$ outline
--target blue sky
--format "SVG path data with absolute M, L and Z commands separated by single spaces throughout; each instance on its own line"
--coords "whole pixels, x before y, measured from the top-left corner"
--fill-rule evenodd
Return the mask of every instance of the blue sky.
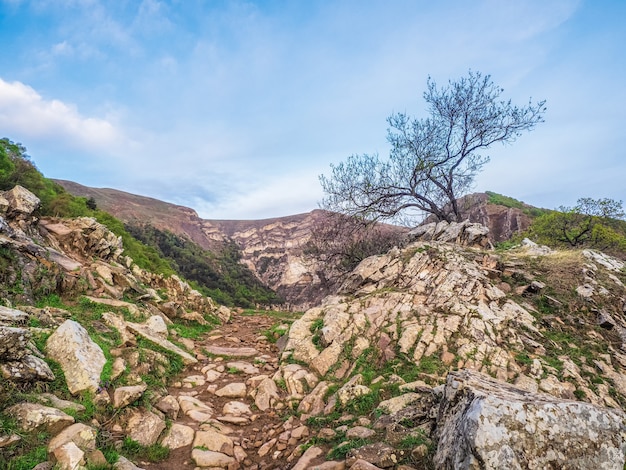
M 489 74 L 511 100 L 522 105 L 530 98 L 547 100 L 546 122 L 513 144 L 491 149 L 491 161 L 476 180 L 476 191 L 493 190 L 545 208 L 574 204 L 579 197 L 624 199 L 626 170 L 626 2 L 622 0 L 444 0 L 329 1 L 73 0 L 0 0 L 0 135 L 22 143 L 45 176 L 71 180 L 90 186 L 115 188 L 192 207 L 204 218 L 253 219 L 293 214 L 314 209 L 322 196 L 317 176 L 352 154 L 388 153 L 386 116 L 399 111 L 424 118 L 423 92 L 429 75 L 440 85 L 467 74 L 468 69 Z

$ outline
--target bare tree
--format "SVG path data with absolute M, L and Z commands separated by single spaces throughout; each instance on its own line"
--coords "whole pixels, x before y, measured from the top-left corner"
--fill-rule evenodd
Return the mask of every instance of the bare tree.
M 439 89 L 429 76 L 424 96 L 431 116 L 426 119 L 412 119 L 403 113 L 392 114 L 387 120 L 389 126 L 387 138 L 391 146 L 389 158 L 383 161 L 377 154 L 354 155 L 338 165 L 331 165 L 332 174 L 328 177 L 321 175 L 320 181 L 326 194 L 321 204 L 324 209 L 373 220 L 390 219 L 415 211 L 433 215 L 439 220 L 460 221 L 461 216 L 457 200 L 469 191 L 476 175 L 490 158 L 480 153 L 496 143 L 511 143 L 525 131 L 531 130 L 543 120 L 545 100 L 520 107 L 499 99 L 504 90 L 493 83 L 490 76 L 470 71 L 468 76 Z

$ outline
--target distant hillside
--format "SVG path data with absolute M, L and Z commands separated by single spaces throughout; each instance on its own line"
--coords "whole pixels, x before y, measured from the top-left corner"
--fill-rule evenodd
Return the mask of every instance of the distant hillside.
M 307 308 L 319 301 L 336 286 L 325 277 L 327 269 L 321 269 L 320 260 L 306 254 L 307 245 L 313 233 L 318 231 L 325 215 L 321 210 L 284 217 L 259 220 L 202 220 L 193 209 L 112 189 L 100 189 L 87 187 L 70 181 L 55 180 L 73 195 L 94 199 L 99 207 L 113 214 L 121 220 L 132 226 L 148 225 L 187 238 L 205 249 L 218 253 L 232 241 L 241 249 L 241 261 L 253 271 L 263 283 L 275 291 L 295 308 Z M 468 218 L 473 222 L 478 222 L 489 227 L 491 241 L 498 242 L 509 239 L 513 234 L 526 230 L 531 222 L 533 208 L 513 199 L 493 193 L 476 193 L 463 198 Z

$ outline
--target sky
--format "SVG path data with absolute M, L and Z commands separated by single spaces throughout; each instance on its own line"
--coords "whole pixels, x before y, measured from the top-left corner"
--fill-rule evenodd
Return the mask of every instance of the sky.
M 439 86 L 467 75 L 469 70 L 488 73 L 515 105 L 546 99 L 545 122 L 510 145 L 493 147 L 487 154 L 492 158 L 475 180 L 475 191 L 495 191 L 546 209 L 574 205 L 579 197 L 625 199 L 626 159 L 626 1 L 622 0 L 335 0 L 247 1 L 191 0 L 0 0 L 0 136 L 23 144 L 39 169 L 48 177 L 71 180 L 87 186 L 113 188 L 191 207 L 206 219 L 260 219 L 301 213 L 316 209 L 323 195 L 318 177 L 352 154 L 388 153 L 386 117 L 400 111 L 417 118 L 427 117 L 423 95 L 429 75 Z

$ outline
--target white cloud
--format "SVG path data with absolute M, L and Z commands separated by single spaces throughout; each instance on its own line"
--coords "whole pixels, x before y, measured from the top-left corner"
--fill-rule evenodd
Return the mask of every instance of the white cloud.
M 82 116 L 74 106 L 55 99 L 47 100 L 29 86 L 17 81 L 13 82 L 6 82 L 0 78 L 0 127 L 6 135 L 16 135 L 24 139 L 50 139 L 64 142 L 70 147 L 92 150 L 96 150 L 100 147 L 107 146 L 117 147 L 126 140 L 120 131 L 109 121 L 95 117 Z

